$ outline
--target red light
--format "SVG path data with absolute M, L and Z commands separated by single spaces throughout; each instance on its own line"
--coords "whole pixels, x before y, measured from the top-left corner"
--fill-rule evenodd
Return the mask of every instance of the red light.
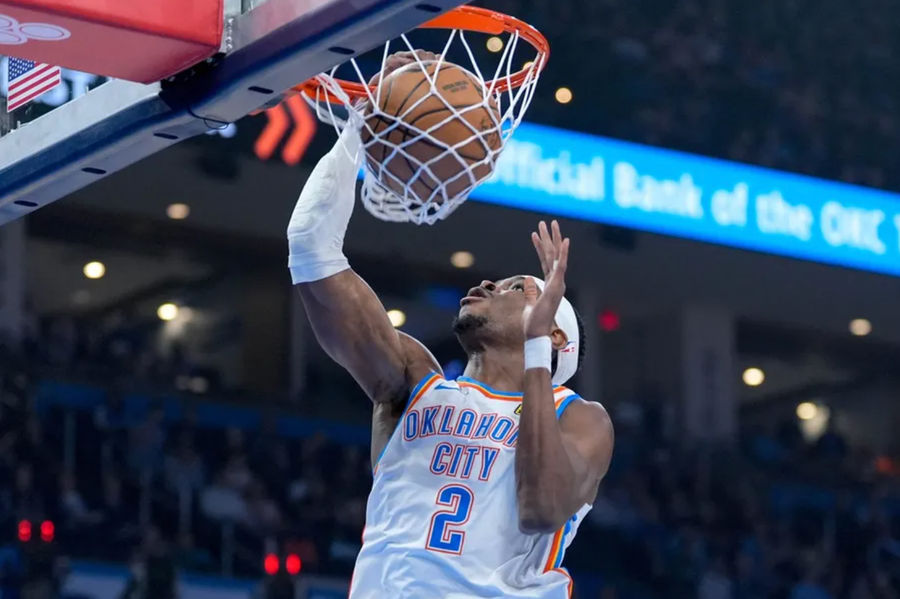
M 43 541 L 48 543 L 54 540 L 55 531 L 55 527 L 52 521 L 43 521 L 40 526 L 40 530 L 41 538 Z
M 618 330 L 620 327 L 620 318 L 618 314 L 611 310 L 603 310 L 598 317 L 598 324 L 603 331 L 608 332 L 612 332 Z
M 269 554 L 265 557 L 264 564 L 264 569 L 266 573 L 271 576 L 277 574 L 280 566 L 278 557 L 273 554 Z
M 302 563 L 300 557 L 294 554 L 290 554 L 286 559 L 285 564 L 286 571 L 291 575 L 295 576 L 300 573 L 302 567 Z
M 18 523 L 18 539 L 22 542 L 27 542 L 31 540 L 32 532 L 32 527 L 30 522 L 26 520 L 23 520 Z
M 893 460 L 889 457 L 883 455 L 876 457 L 875 464 L 876 471 L 880 474 L 887 475 L 893 475 L 897 469 Z

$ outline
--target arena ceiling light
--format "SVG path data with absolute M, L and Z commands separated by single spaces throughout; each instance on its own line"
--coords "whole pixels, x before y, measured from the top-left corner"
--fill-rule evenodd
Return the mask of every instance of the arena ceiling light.
M 451 254 L 450 261 L 453 266 L 457 268 L 463 269 L 471 267 L 474 263 L 475 258 L 471 252 L 465 251 L 458 251 Z
M 493 36 L 488 38 L 486 42 L 486 46 L 489 51 L 494 53 L 499 52 L 503 49 L 504 45 L 503 40 L 499 37 Z
M 856 318 L 851 321 L 849 325 L 850 333 L 856 336 L 865 336 L 871 333 L 872 329 L 872 324 L 868 319 L 862 318 Z
M 392 325 L 396 328 L 402 327 L 406 321 L 406 314 L 402 310 L 396 309 L 392 309 L 387 311 L 388 316 Z
M 106 267 L 102 262 L 96 261 L 91 261 L 83 266 L 83 273 L 86 278 L 94 280 L 102 278 L 106 272 Z
M 563 104 L 567 104 L 571 102 L 573 98 L 573 94 L 571 90 L 567 87 L 561 87 L 556 90 L 555 94 L 555 98 L 558 103 Z
M 744 370 L 742 377 L 743 382 L 748 386 L 754 387 L 759 386 L 765 381 L 765 374 L 762 369 L 755 367 L 751 367 Z
M 818 415 L 819 409 L 815 403 L 807 401 L 808 402 L 803 402 L 797 405 L 796 410 L 796 414 L 799 419 L 806 421 L 815 419 Z
M 175 220 L 185 220 L 190 214 L 190 208 L 187 204 L 181 203 L 173 203 L 166 208 L 166 213 L 169 218 Z
M 168 322 L 173 320 L 178 317 L 179 310 L 178 306 L 170 301 L 159 306 L 157 314 L 160 320 Z

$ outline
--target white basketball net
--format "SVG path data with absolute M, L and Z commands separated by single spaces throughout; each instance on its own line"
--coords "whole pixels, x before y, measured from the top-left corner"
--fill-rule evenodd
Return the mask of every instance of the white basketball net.
M 373 90 L 368 89 L 368 82 L 375 73 L 363 74 L 355 58 L 349 61 L 359 80 L 366 88 L 368 102 L 353 102 L 336 81 L 337 67 L 315 78 L 321 86 L 313 95 L 302 94 L 321 121 L 333 125 L 339 135 L 347 127 L 353 127 L 364 133 L 362 150 L 378 157 L 365 160 L 363 156 L 351 155 L 351 159 L 365 165 L 361 196 L 365 208 L 377 218 L 387 221 L 432 224 L 447 217 L 466 200 L 474 189 L 490 177 L 501 151 L 521 120 L 532 99 L 546 55 L 534 49 L 516 32 L 506 34 L 502 52 L 496 53 L 497 63 L 488 73 L 480 67 L 463 30 L 452 29 L 436 63 L 418 58 L 404 69 L 420 68 L 431 87 L 431 94 L 425 93 L 415 102 L 410 102 L 399 115 L 387 114 L 380 109 L 382 82 Z M 450 65 L 447 55 L 469 57 L 466 61 L 456 60 L 453 64 L 467 70 L 472 79 L 482 84 L 483 100 L 474 106 L 454 107 L 436 90 L 435 83 L 443 65 Z M 406 123 L 403 118 L 413 112 L 426 100 L 433 102 L 438 98 L 447 109 L 446 118 L 423 129 Z M 452 120 L 467 124 L 472 134 L 451 146 L 432 134 Z M 485 110 L 495 122 L 488 132 L 479 130 L 460 117 L 470 110 Z M 393 51 L 416 51 L 405 34 L 394 42 L 386 42 L 381 61 L 381 72 Z M 418 143 L 425 143 L 438 150 L 424 160 L 407 151 Z M 384 166 L 405 159 L 408 172 L 402 178 Z M 525 67 L 526 75 L 521 85 L 513 87 L 510 77 Z M 443 180 L 434 171 L 447 175 L 449 159 L 458 161 L 459 166 L 451 162 L 453 176 Z M 389 124 L 378 132 L 369 124 L 380 119 Z M 484 151 L 473 160 L 471 149 L 473 144 Z M 522 50 L 528 51 L 530 65 L 522 59 Z M 326 99 L 328 95 L 342 102 L 336 105 Z M 460 153 L 460 148 L 468 148 L 469 154 Z M 398 137 L 398 128 L 404 133 Z

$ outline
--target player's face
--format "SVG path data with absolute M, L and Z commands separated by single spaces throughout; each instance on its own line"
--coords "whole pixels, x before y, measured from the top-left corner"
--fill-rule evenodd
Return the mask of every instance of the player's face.
M 524 276 L 519 275 L 494 282 L 490 281 L 483 281 L 479 286 L 471 288 L 460 303 L 459 320 L 475 318 L 482 319 L 494 326 L 504 330 L 508 327 L 522 328 L 522 312 L 525 306 L 524 285 Z

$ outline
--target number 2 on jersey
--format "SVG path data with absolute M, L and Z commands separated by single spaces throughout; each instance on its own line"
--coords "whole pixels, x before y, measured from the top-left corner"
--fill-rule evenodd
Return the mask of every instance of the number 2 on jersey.
M 426 542 L 426 549 L 446 553 L 461 554 L 466 533 L 458 529 L 469 520 L 474 501 L 474 494 L 467 486 L 459 484 L 449 484 L 440 489 L 435 502 L 450 509 L 440 510 L 432 515 L 431 523 Z

